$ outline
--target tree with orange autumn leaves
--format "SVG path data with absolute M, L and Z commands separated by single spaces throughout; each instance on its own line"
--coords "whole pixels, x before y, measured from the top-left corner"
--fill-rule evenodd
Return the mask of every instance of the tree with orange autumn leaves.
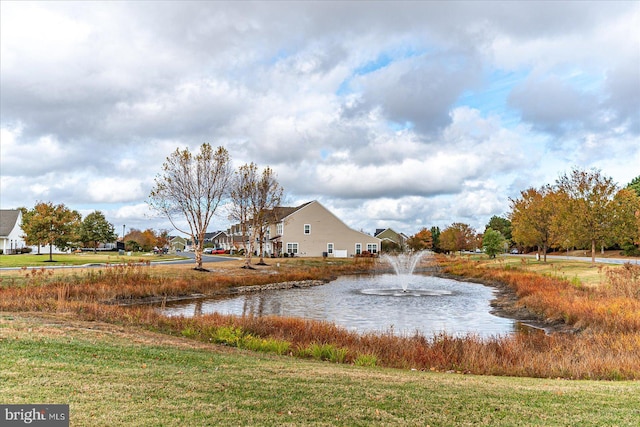
M 407 239 L 406 245 L 412 250 L 417 251 L 424 250 L 433 248 L 433 237 L 432 233 L 429 229 L 423 228 L 419 232 Z
M 440 235 L 440 248 L 445 251 L 450 252 L 475 249 L 478 245 L 478 237 L 475 230 L 470 226 L 466 224 L 457 222 L 444 229 Z
M 547 185 L 538 189 L 530 188 L 522 192 L 520 198 L 511 200 L 511 215 L 513 241 L 526 246 L 536 246 L 545 255 L 548 247 L 581 248 L 589 248 L 591 252 L 592 264 L 595 264 L 596 248 L 615 244 L 622 245 L 640 240 L 640 222 L 638 216 L 640 209 L 640 199 L 632 190 L 618 188 L 611 178 L 603 176 L 599 170 L 585 170 L 575 169 L 569 174 L 560 175 L 554 186 Z

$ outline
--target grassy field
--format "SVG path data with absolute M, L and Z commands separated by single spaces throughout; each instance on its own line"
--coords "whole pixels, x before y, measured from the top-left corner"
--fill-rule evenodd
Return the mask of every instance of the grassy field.
M 79 269 L 41 269 L 0 274 L 0 338 L 0 403 L 69 403 L 71 411 L 71 425 L 298 425 L 559 426 L 640 426 L 640 381 L 570 381 L 558 378 L 637 378 L 640 370 L 637 297 L 621 296 L 637 290 L 637 271 L 614 265 L 620 284 L 604 293 L 607 269 L 590 267 L 588 263 L 523 261 L 510 257 L 504 260 L 443 261 L 441 268 L 467 275 L 510 283 L 529 307 L 536 307 L 548 317 L 565 318 L 585 331 L 581 333 L 486 341 L 448 339 L 432 343 L 386 337 L 358 339 L 329 327 L 290 319 L 236 319 L 207 317 L 169 322 L 150 309 L 118 307 L 101 302 L 157 295 L 179 295 L 282 280 L 298 280 L 365 270 L 376 266 L 319 259 L 281 259 L 254 270 L 241 270 L 241 259 L 212 264 L 210 272 L 195 272 L 192 265 L 142 265 Z M 212 344 L 209 337 L 217 336 L 234 324 L 257 337 L 289 341 L 292 349 L 286 357 Z M 329 342 L 339 349 L 352 345 L 347 362 L 342 364 L 293 357 L 301 348 Z M 377 357 L 377 366 L 359 367 L 353 358 L 372 350 Z M 460 372 L 496 372 L 506 376 L 465 375 Z M 417 358 L 392 361 L 404 352 Z M 529 373 L 546 378 L 512 377 Z M 380 368 L 385 365 L 404 369 Z
M 116 252 L 81 252 L 83 253 L 65 254 L 52 254 L 53 263 L 49 261 L 49 254 L 39 254 L 0 255 L 0 267 L 50 267 L 76 265 L 97 264 L 113 264 L 144 261 L 160 261 L 179 258 L 174 255 L 158 255 L 147 253 L 134 253 L 130 256 L 124 255 L 120 255 Z
M 2 403 L 69 403 L 71 425 L 113 426 L 128 425 L 153 426 L 255 425 L 324 426 L 336 425 L 369 426 L 637 426 L 640 420 L 637 398 L 640 393 L 640 382 L 603 382 L 480 376 L 359 367 L 296 359 L 283 356 L 263 355 L 157 334 L 141 329 L 125 328 L 98 322 L 82 322 L 63 315 L 0 313 L 0 393 Z
M 603 277 L 602 270 L 604 266 L 614 266 L 611 264 L 600 264 L 594 268 L 590 263 L 582 261 L 571 261 L 548 258 L 547 263 L 530 258 L 511 257 L 507 257 L 485 262 L 485 265 L 503 268 L 508 265 L 532 272 L 587 285 L 596 285 L 601 282 Z

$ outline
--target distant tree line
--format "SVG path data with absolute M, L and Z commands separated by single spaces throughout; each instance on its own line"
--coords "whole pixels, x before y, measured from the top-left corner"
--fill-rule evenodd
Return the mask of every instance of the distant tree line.
M 530 188 L 521 192 L 521 197 L 511 200 L 511 211 L 510 216 L 514 241 L 524 246 L 536 247 L 544 256 L 549 248 L 560 249 L 585 249 L 590 250 L 592 260 L 595 264 L 596 249 L 619 248 L 629 255 L 638 254 L 638 245 L 640 241 L 640 196 L 638 190 L 638 177 L 625 188 L 620 189 L 612 179 L 602 175 L 599 170 L 583 170 L 575 169 L 569 174 L 561 175 L 553 185 L 545 185 L 539 188 Z
M 23 237 L 26 244 L 38 247 L 38 255 L 40 252 L 40 248 L 48 245 L 50 258 L 52 261 L 52 250 L 54 246 L 61 250 L 70 250 L 82 248 L 97 250 L 101 244 L 115 243 L 118 238 L 113 225 L 107 221 L 102 211 L 94 211 L 83 218 L 79 212 L 70 209 L 63 204 L 55 205 L 51 202 L 39 202 L 32 208 L 20 208 L 22 215 L 21 227 L 24 233 Z M 156 231 L 149 229 L 143 231 L 132 228 L 122 239 L 125 244 L 125 249 L 131 251 L 150 251 L 156 248 L 169 247 L 169 232 L 165 230 Z
M 63 204 L 55 205 L 51 202 L 39 202 L 31 209 L 21 207 L 22 217 L 21 228 L 24 233 L 23 237 L 26 244 L 38 247 L 38 254 L 41 246 L 49 245 L 49 259 L 52 260 L 52 249 L 54 245 L 61 250 L 81 248 L 92 248 L 96 250 L 100 243 L 109 243 L 117 240 L 113 225 L 108 222 L 102 212 L 96 211 L 89 214 L 83 219 L 78 211 L 70 209 Z
M 594 262 L 597 249 L 620 249 L 627 255 L 640 255 L 640 176 L 635 178 L 624 188 L 619 188 L 611 178 L 602 175 L 599 170 L 586 170 L 574 169 L 571 173 L 560 176 L 554 184 L 523 190 L 519 198 L 510 199 L 511 210 L 505 218 L 493 216 L 480 235 L 469 224 L 455 223 L 441 230 L 437 227 L 425 228 L 408 239 L 407 245 L 410 250 L 430 249 L 439 252 L 450 252 L 481 249 L 489 255 L 493 256 L 515 246 L 521 249 L 535 249 L 545 257 L 549 249 L 588 249 Z

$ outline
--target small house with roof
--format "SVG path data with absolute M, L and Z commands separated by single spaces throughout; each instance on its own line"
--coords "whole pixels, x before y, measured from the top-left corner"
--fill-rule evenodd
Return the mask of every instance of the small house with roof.
M 7 254 L 14 254 L 20 252 L 23 248 L 27 246 L 23 238 L 23 232 L 21 228 L 22 216 L 22 212 L 19 210 L 8 210 L 4 209 L 0 211 L 0 253 Z
M 374 236 L 380 238 L 382 242 L 382 247 L 385 248 L 385 246 L 396 249 L 404 250 L 408 237 L 403 233 L 399 233 L 390 228 L 384 229 L 376 229 Z

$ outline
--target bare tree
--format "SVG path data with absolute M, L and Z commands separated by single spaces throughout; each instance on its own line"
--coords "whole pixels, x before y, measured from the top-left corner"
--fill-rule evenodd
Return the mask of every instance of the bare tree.
M 245 268 L 250 268 L 250 258 L 253 246 L 249 235 L 251 211 L 251 201 L 256 197 L 252 194 L 255 190 L 255 184 L 257 180 L 257 167 L 253 162 L 239 167 L 235 173 L 230 187 L 230 196 L 231 202 L 229 210 L 229 218 L 239 223 L 245 258 Z
M 275 172 L 267 166 L 262 172 L 258 185 L 256 195 L 256 200 L 254 204 L 254 217 L 253 224 L 259 240 L 259 249 L 260 259 L 259 264 L 264 265 L 264 244 L 266 232 L 270 224 L 279 221 L 275 214 L 275 208 L 280 205 L 284 191 L 282 187 L 278 182 Z
M 259 242 L 260 264 L 264 264 L 264 239 L 268 225 L 275 220 L 273 214 L 274 210 L 281 202 L 283 191 L 276 178 L 274 171 L 268 166 L 259 174 L 257 165 L 251 163 L 241 166 L 237 171 L 232 185 L 231 194 L 232 205 L 230 209 L 230 218 L 239 222 L 243 240 L 243 245 L 245 252 L 245 268 L 250 268 L 255 242 Z
M 209 143 L 203 143 L 198 154 L 193 154 L 186 148 L 182 150 L 178 149 L 169 156 L 163 166 L 163 172 L 156 177 L 155 185 L 150 194 L 149 201 L 150 206 L 166 215 L 175 229 L 190 236 L 195 245 L 194 250 L 195 254 L 196 270 L 202 270 L 202 256 L 204 236 L 211 220 L 220 203 L 228 193 L 232 173 L 229 152 L 223 147 L 219 147 L 214 151 Z M 188 230 L 177 225 L 176 218 L 186 219 L 188 226 Z

